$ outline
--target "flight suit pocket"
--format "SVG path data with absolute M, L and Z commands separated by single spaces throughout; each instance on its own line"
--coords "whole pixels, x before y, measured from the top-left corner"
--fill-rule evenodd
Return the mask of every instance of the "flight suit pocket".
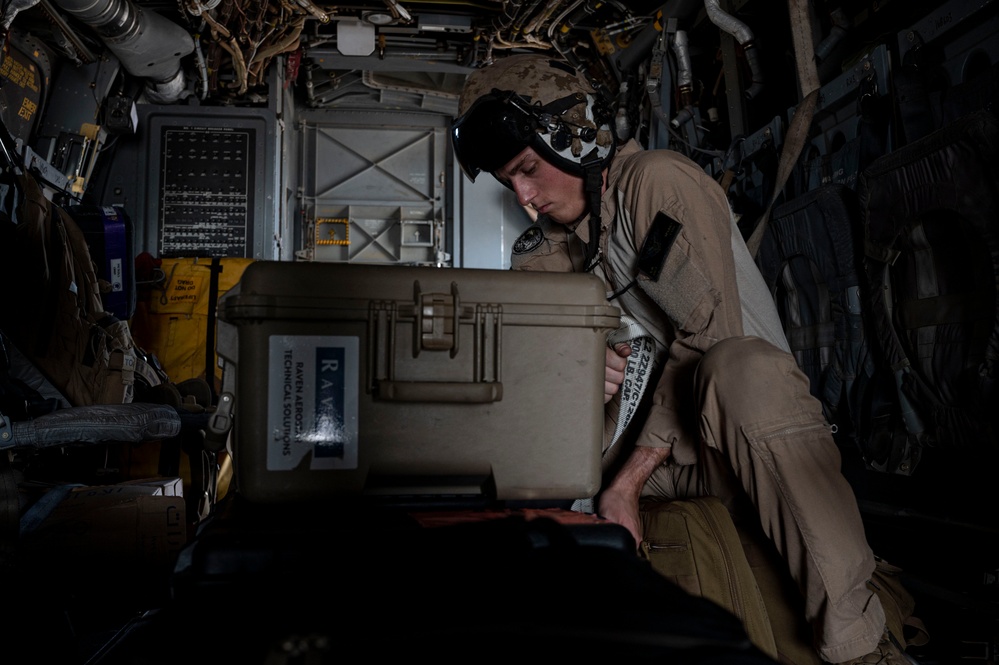
M 855 501 L 852 491 L 840 472 L 840 455 L 827 425 L 801 414 L 801 418 L 784 418 L 742 427 L 751 451 L 751 458 L 746 462 L 753 465 L 754 491 L 760 504 L 770 508 L 760 515 L 764 525 L 796 524 L 792 532 L 820 567 L 831 566 L 830 570 L 860 570 L 868 561 L 869 551 L 862 539 L 856 538 L 863 528 L 854 509 L 849 508 L 850 502 Z M 822 579 L 826 590 L 833 598 L 844 598 L 856 584 L 853 575 L 830 574 Z

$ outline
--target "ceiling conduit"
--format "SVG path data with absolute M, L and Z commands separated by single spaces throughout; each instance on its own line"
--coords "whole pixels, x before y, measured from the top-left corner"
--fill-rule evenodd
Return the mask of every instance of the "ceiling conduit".
M 179 100 L 186 86 L 180 59 L 194 51 L 194 42 L 190 34 L 179 25 L 152 11 L 141 9 L 129 0 L 53 0 L 61 9 L 95 30 L 102 40 L 130 74 L 148 81 L 146 96 L 153 103 L 171 103 Z

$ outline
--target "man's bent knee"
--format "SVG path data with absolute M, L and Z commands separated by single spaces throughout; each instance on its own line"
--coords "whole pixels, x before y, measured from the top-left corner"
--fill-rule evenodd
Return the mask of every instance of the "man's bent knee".
M 704 399 L 709 394 L 720 403 L 761 401 L 771 405 L 786 400 L 794 402 L 811 400 L 807 376 L 800 371 L 793 356 L 758 337 L 742 336 L 721 340 L 708 350 L 699 364 L 696 378 L 698 394 Z
M 723 339 L 711 347 L 705 354 L 698 367 L 698 377 L 700 381 L 710 380 L 720 374 L 724 375 L 727 381 L 750 384 L 765 384 L 774 379 L 785 377 L 789 370 L 796 367 L 793 357 L 759 337 L 744 336 Z

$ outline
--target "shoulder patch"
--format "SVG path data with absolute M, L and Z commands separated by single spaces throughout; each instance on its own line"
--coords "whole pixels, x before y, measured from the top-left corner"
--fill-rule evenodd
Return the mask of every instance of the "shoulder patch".
M 656 216 L 643 242 L 638 255 L 638 269 L 653 280 L 658 280 L 668 254 L 682 226 L 681 224 L 664 213 L 660 212 Z
M 522 254 L 530 252 L 537 248 L 545 238 L 544 233 L 539 225 L 532 225 L 521 234 L 516 240 L 513 246 L 513 254 Z

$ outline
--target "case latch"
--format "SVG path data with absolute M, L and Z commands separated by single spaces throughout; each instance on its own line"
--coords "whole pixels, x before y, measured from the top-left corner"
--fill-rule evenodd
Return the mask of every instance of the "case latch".
M 422 295 L 419 301 L 418 323 L 421 348 L 429 350 L 448 350 L 456 348 L 455 301 L 454 296 L 440 293 L 431 293 Z
M 419 281 L 414 281 L 414 311 L 415 317 L 413 357 L 417 357 L 421 350 L 449 350 L 452 358 L 457 355 L 459 347 L 459 320 L 461 313 L 460 300 L 456 283 L 452 282 L 450 294 L 438 292 L 423 293 Z
M 500 380 L 502 309 L 499 305 L 461 305 L 456 282 L 452 282 L 450 293 L 422 291 L 419 282 L 414 281 L 414 301 L 404 304 L 388 301 L 372 301 L 369 306 L 368 347 L 368 391 L 383 400 L 410 402 L 461 403 L 491 403 L 502 399 L 502 384 Z M 418 359 L 422 351 L 448 351 L 451 359 L 457 358 L 459 350 L 459 333 L 463 320 L 470 335 L 466 343 L 471 345 L 449 369 L 450 380 L 433 381 L 408 379 L 397 375 L 396 330 L 397 323 L 412 325 L 412 359 Z M 431 365 L 437 364 L 439 357 L 426 360 Z M 412 367 L 408 367 L 402 374 L 412 374 Z M 454 377 L 454 369 L 465 376 Z M 425 370 L 429 365 L 418 360 Z

